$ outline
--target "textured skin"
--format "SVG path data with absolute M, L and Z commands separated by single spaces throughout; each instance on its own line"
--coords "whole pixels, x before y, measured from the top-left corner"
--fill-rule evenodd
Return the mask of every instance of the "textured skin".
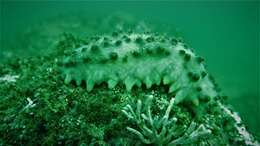
M 217 96 L 217 93 L 214 84 L 210 78 L 203 64 L 203 59 L 200 57 L 195 55 L 191 49 L 187 49 L 186 45 L 176 39 L 150 33 L 141 33 L 143 34 L 129 32 L 127 33 L 119 33 L 115 32 L 111 35 L 107 35 L 92 38 L 84 45 L 79 46 L 70 53 L 64 57 L 62 71 L 65 78 L 65 83 L 67 84 L 74 80 L 77 85 L 86 84 L 87 91 L 91 91 L 94 87 L 95 84 L 106 83 L 110 89 L 114 88 L 117 84 L 124 84 L 128 92 L 135 86 L 140 87 L 143 83 L 147 88 L 151 88 L 154 85 L 159 85 L 162 83 L 169 88 L 169 93 L 173 93 L 175 95 L 176 103 L 186 100 L 192 101 L 196 105 L 198 105 L 200 100 L 209 100 Z

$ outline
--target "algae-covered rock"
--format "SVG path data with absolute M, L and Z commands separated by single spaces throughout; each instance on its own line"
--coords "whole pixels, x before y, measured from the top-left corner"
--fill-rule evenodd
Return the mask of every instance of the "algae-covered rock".
M 153 145 L 258 145 L 249 133 L 246 138 L 239 128 L 244 126 L 240 121 L 238 122 L 231 110 L 225 106 L 225 96 L 220 95 L 215 82 L 205 68 L 202 58 L 198 56 L 181 40 L 171 37 L 154 33 L 127 32 L 123 31 L 109 34 L 85 38 L 79 38 L 66 34 L 63 40 L 60 40 L 56 48 L 48 54 L 27 58 L 12 58 L 5 64 L 0 64 L 0 76 L 1 80 L 0 89 L 0 145 L 144 145 L 148 144 Z M 6 77 L 16 77 L 12 82 L 5 81 Z

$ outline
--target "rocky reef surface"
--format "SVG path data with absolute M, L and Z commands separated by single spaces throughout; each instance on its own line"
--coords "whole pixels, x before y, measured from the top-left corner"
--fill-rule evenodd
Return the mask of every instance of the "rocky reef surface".
M 237 113 L 232 110 L 226 102 L 226 96 L 222 95 L 214 79 L 207 70 L 204 59 L 196 54 L 193 49 L 177 36 L 173 37 L 149 28 L 143 23 L 136 20 L 130 16 L 114 15 L 101 20 L 95 19 L 91 21 L 82 21 L 82 18 L 75 17 L 60 19 L 52 19 L 29 29 L 23 33 L 17 48 L 22 48 L 24 52 L 30 52 L 35 55 L 31 57 L 19 56 L 21 49 L 8 52 L 9 48 L 3 50 L 0 54 L 6 61 L 0 63 L 0 145 L 125 145 L 240 145 L 253 145 L 258 146 L 259 144 L 247 130 Z M 133 28 L 131 31 L 125 28 Z
M 20 58 L 13 57 L 6 62 L 0 64 L 0 145 L 260 145 L 246 130 L 238 115 L 226 106 L 226 97 L 220 94 L 216 83 L 205 67 L 203 58 L 196 55 L 190 47 L 178 38 L 151 32 L 121 31 L 114 33 L 82 38 L 67 34 L 59 41 L 55 48 L 47 54 L 32 57 Z

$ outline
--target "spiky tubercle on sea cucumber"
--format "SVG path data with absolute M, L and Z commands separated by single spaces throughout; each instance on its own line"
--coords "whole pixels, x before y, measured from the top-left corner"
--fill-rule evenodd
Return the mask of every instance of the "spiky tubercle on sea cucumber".
M 166 36 L 156 35 L 152 33 L 131 33 L 131 34 L 122 32 L 120 33 L 116 32 L 111 35 L 106 35 L 98 37 L 94 39 L 90 39 L 87 45 L 83 45 L 77 48 L 72 48 L 72 53 L 65 56 L 64 58 L 62 70 L 66 84 L 67 84 L 74 80 L 78 86 L 84 82 L 86 85 L 87 91 L 92 91 L 95 84 L 106 83 L 110 89 L 114 88 L 117 84 L 121 83 L 125 85 L 127 91 L 131 91 L 134 85 L 140 87 L 143 83 L 148 89 L 155 85 L 165 84 L 169 89 L 168 93 L 175 93 L 176 103 L 187 100 L 191 101 L 195 104 L 199 104 L 199 99 L 202 97 L 213 98 L 218 95 L 214 84 L 207 75 L 207 72 L 203 64 L 203 58 L 195 55 L 191 49 L 186 48 L 184 43 L 172 38 Z

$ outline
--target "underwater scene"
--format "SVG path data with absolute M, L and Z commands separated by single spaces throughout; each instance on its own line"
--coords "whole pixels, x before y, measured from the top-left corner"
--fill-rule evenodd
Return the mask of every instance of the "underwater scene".
M 165 1 L 110 1 L 58 0 L 0 0 L 0 146 L 23 145 L 66 145 L 95 146 L 210 146 L 260 146 L 260 113 L 259 82 L 259 31 L 259 16 L 260 2 L 251 0 L 219 0 L 209 1 L 205 0 Z

